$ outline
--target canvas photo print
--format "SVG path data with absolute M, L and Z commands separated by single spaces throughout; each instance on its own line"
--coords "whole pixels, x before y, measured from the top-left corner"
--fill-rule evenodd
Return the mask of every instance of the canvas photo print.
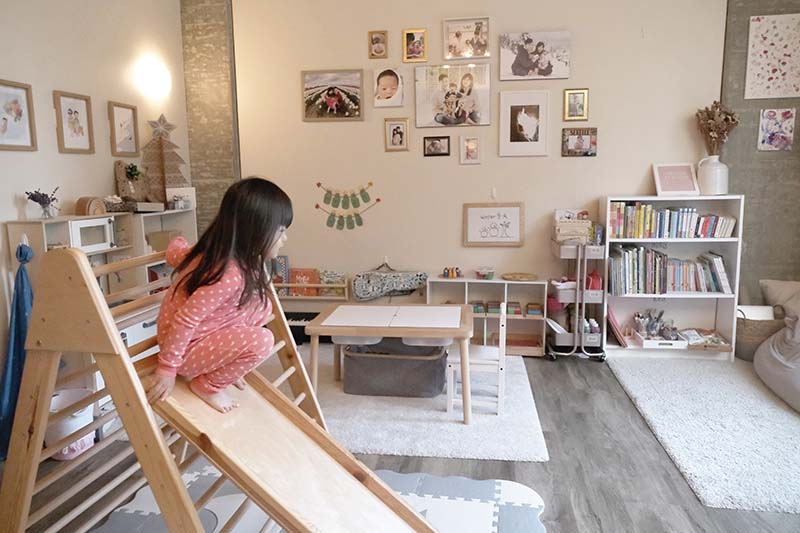
M 363 120 L 362 98 L 363 92 L 363 70 L 334 70 L 330 71 L 302 71 L 303 109 L 303 121 L 344 121 Z
M 568 157 L 583 156 L 597 156 L 597 128 L 566 128 L 562 130 L 562 156 Z
M 401 75 L 396 69 L 390 68 L 376 70 L 374 84 L 374 107 L 402 107 L 404 94 L 403 79 Z
M 489 57 L 489 17 L 476 18 L 447 19 L 443 21 L 443 34 L 444 38 L 443 47 L 445 60 L 482 58 Z
M 488 63 L 476 65 L 466 65 L 417 67 L 415 72 L 416 104 L 416 127 L 422 127 L 490 125 L 490 71 Z
M 562 79 L 569 78 L 570 72 L 570 60 L 571 38 L 569 32 L 540 32 L 506 33 L 500 35 L 500 80 L 551 79 Z

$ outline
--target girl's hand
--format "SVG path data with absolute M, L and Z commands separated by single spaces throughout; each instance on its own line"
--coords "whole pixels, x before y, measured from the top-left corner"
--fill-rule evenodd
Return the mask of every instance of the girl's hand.
M 159 401 L 164 400 L 170 395 L 175 385 L 176 378 L 173 376 L 166 376 L 155 374 L 146 377 L 143 383 L 146 393 L 148 402 L 152 404 Z

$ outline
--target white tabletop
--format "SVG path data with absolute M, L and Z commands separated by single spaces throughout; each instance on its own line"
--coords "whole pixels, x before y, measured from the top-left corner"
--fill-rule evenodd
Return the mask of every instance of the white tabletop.
M 377 327 L 426 328 L 459 328 L 461 318 L 461 308 L 456 306 L 398 306 L 349 305 L 338 307 L 321 325 L 326 326 Z

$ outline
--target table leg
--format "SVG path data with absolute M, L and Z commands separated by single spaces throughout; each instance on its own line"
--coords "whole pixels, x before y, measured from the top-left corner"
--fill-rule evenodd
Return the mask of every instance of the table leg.
M 334 367 L 334 375 L 336 381 L 341 381 L 342 377 L 341 368 L 342 359 L 341 361 L 342 351 L 342 346 L 338 344 L 334 344 L 334 350 L 333 354 L 334 359 L 333 363 Z
M 462 400 L 464 419 L 464 424 L 470 424 L 471 420 L 471 389 L 470 380 L 469 357 L 469 339 L 459 339 L 461 363 L 462 381 Z
M 317 392 L 319 359 L 319 335 L 312 335 L 310 340 L 311 344 L 310 356 L 311 370 L 311 379 L 312 387 L 315 393 Z

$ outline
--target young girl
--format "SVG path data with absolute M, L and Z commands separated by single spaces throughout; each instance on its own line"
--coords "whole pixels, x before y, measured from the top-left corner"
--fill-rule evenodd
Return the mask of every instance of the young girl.
M 198 396 L 218 411 L 227 412 L 239 405 L 224 392 L 231 384 L 244 388 L 243 377 L 264 360 L 275 343 L 271 330 L 262 327 L 272 308 L 267 295 L 271 275 L 267 266 L 287 240 L 286 231 L 293 218 L 291 202 L 286 193 L 270 181 L 252 177 L 233 184 L 225 193 L 217 216 L 195 246 L 191 248 L 183 238 L 175 239 L 167 249 L 167 261 L 175 267 L 175 281 L 163 301 L 158 319 L 158 340 L 160 349 L 158 368 L 144 383 L 148 401 L 154 402 L 166 399 L 173 389 L 177 373 L 191 379 L 190 388 Z

